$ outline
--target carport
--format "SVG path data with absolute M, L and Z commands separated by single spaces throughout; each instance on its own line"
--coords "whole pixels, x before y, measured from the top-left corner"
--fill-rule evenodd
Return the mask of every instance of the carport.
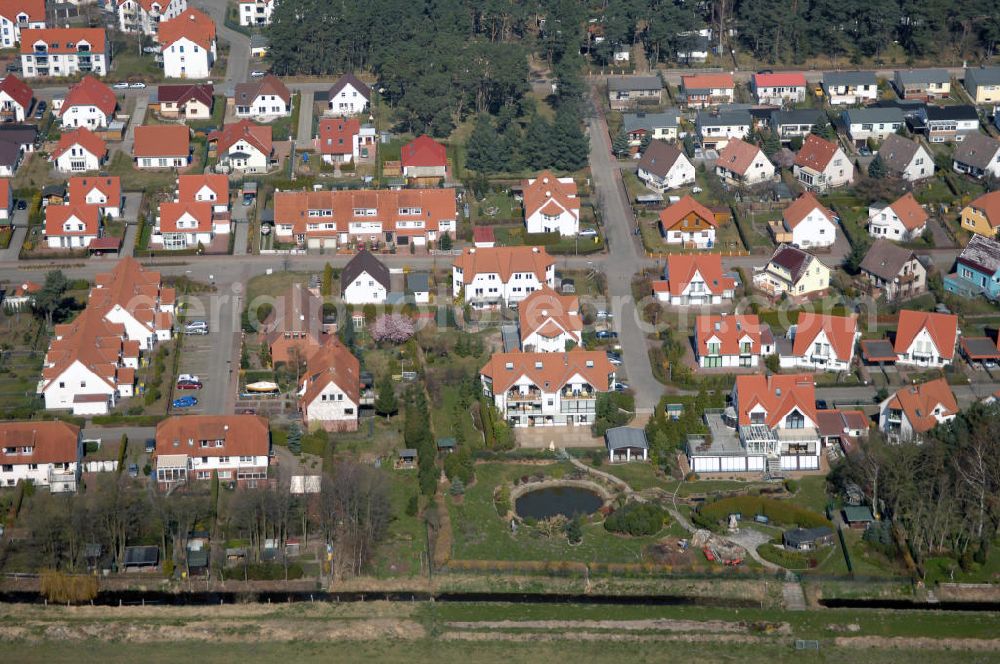
M 612 463 L 617 462 L 630 462 L 634 460 L 648 460 L 648 444 L 644 430 L 639 428 L 622 426 L 608 429 L 605 434 L 606 447 L 609 453 L 609 459 Z
M 971 366 L 984 369 L 988 371 L 991 366 L 995 366 L 1000 359 L 1000 350 L 994 340 L 988 337 L 962 337 L 960 344 L 960 351 Z

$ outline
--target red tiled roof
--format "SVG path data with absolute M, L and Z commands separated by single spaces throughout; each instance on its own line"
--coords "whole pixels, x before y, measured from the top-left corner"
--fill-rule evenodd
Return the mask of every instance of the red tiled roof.
M 325 118 L 320 121 L 318 129 L 318 141 L 321 154 L 340 155 L 353 153 L 354 138 L 360 131 L 360 123 L 357 119 Z
M 78 461 L 80 433 L 79 427 L 60 421 L 13 421 L 0 423 L 0 463 L 7 465 L 42 464 L 70 463 Z M 9 448 L 17 448 L 17 452 L 9 455 L 3 451 Z M 21 452 L 22 448 L 30 448 L 30 453 Z
M 793 355 L 798 356 L 805 356 L 818 335 L 823 332 L 837 358 L 843 361 L 847 361 L 851 358 L 857 331 L 857 316 L 838 316 L 821 314 L 809 312 L 801 312 L 798 317 L 793 345 Z
M 806 80 L 804 74 L 800 72 L 778 72 L 780 73 L 762 74 L 754 74 L 753 77 L 756 88 L 777 87 L 806 87 Z
M 267 456 L 269 452 L 270 435 L 267 419 L 254 415 L 190 415 L 169 417 L 158 424 L 156 430 L 156 456 L 179 454 L 214 457 Z M 201 446 L 201 441 L 212 441 L 223 440 L 222 446 Z
M 214 101 L 214 86 L 205 84 L 174 84 L 172 85 L 160 85 L 157 89 L 157 98 L 160 103 L 171 102 L 182 105 L 193 99 L 203 103 L 211 109 Z
M 92 76 L 86 76 L 69 90 L 59 112 L 60 118 L 70 108 L 76 106 L 95 106 L 106 116 L 112 116 L 117 106 L 117 100 L 112 89 Z
M 890 400 L 888 404 L 890 408 L 898 408 L 904 412 L 913 430 L 917 433 L 921 433 L 931 430 L 939 423 L 934 414 L 934 410 L 941 407 L 940 414 L 945 416 L 957 414 L 959 410 L 956 399 L 945 378 L 940 378 L 925 383 L 904 387 L 897 391 Z
M 443 167 L 447 165 L 447 150 L 444 146 L 426 135 L 422 135 L 403 146 L 401 150 L 401 163 L 403 167 Z
M 206 187 L 215 193 L 217 200 L 216 205 L 228 204 L 229 196 L 229 181 L 227 175 L 215 174 L 188 174 L 178 176 L 178 202 L 196 202 L 196 197 L 199 192 Z
M 731 89 L 735 87 L 734 80 L 730 74 L 697 74 L 699 75 L 682 76 L 682 86 L 684 90 L 721 89 Z
M 700 356 L 709 355 L 708 348 L 708 341 L 714 338 L 720 342 L 720 355 L 737 355 L 741 353 L 740 346 L 741 341 L 749 337 L 751 344 L 751 353 L 757 354 L 761 353 L 762 327 L 758 316 L 747 314 L 733 314 L 731 315 L 700 315 L 696 317 L 695 329 L 696 333 L 697 351 Z
M 783 211 L 783 219 L 787 224 L 789 229 L 793 229 L 807 217 L 813 210 L 818 209 L 832 223 L 834 223 L 834 214 L 817 200 L 813 193 L 809 192 L 805 192 Z
M 79 176 L 70 178 L 68 186 L 69 200 L 74 204 L 86 204 L 87 195 L 92 191 L 96 190 L 103 194 L 108 201 L 110 207 L 119 207 L 122 199 L 121 192 L 121 182 L 119 176 Z
M 724 168 L 739 175 L 745 175 L 747 171 L 753 163 L 757 156 L 762 152 L 758 146 L 746 142 L 737 138 L 730 139 L 719 155 L 716 165 Z
M 982 211 L 986 218 L 991 228 L 995 229 L 1000 226 L 1000 191 L 994 191 L 984 194 L 970 202 L 969 207 Z
M 12 205 L 10 182 L 10 178 L 0 178 L 0 208 L 9 208 L 9 204 Z
M 42 285 L 31 281 L 25 281 L 17 286 L 14 290 L 13 297 L 24 297 L 38 292 L 42 289 Z
M 524 209 L 526 218 L 540 210 L 545 214 L 556 216 L 567 210 L 574 218 L 579 218 L 580 201 L 577 197 L 576 182 L 562 183 L 550 171 L 546 170 L 540 173 L 534 178 L 523 182 Z
M 305 406 L 312 403 L 331 382 L 346 394 L 348 398 L 356 404 L 360 403 L 360 364 L 358 359 L 341 343 L 334 337 L 330 337 L 325 344 L 313 353 L 307 362 L 306 373 L 303 381 L 304 391 L 300 402 Z
M 274 216 L 276 224 L 292 224 L 294 234 L 308 233 L 308 223 L 336 223 L 337 232 L 347 232 L 351 221 L 355 220 L 354 209 L 376 210 L 375 216 L 367 216 L 362 219 L 367 222 L 381 222 L 383 231 L 395 231 L 397 221 L 424 221 L 424 230 L 437 230 L 441 220 L 455 220 L 457 216 L 455 193 L 450 189 L 414 189 L 410 190 L 361 190 L 277 192 L 274 196 Z M 332 210 L 332 217 L 309 217 L 309 210 Z M 411 210 L 413 214 L 400 215 L 400 209 Z
M 17 23 L 16 19 L 19 14 L 24 13 L 27 15 L 30 22 L 38 22 L 45 21 L 46 17 L 45 6 L 45 0 L 0 0 L 0 16 L 7 18 L 12 23 Z
M 453 266 L 462 270 L 463 283 L 467 284 L 471 283 L 476 274 L 497 273 L 501 280 L 506 283 L 514 273 L 533 273 L 540 282 L 545 282 L 547 270 L 554 265 L 554 261 L 544 247 L 519 246 L 509 247 L 477 248 L 468 248 L 453 262 Z
M 242 139 L 254 147 L 266 156 L 270 156 L 272 149 L 272 130 L 270 126 L 262 125 L 257 125 L 246 119 L 244 119 L 236 123 L 225 125 L 221 131 L 212 131 L 208 139 L 217 141 L 217 149 L 219 153 L 227 152 L 229 148 Z
M 545 337 L 555 337 L 565 332 L 570 334 L 579 343 L 584 324 L 579 312 L 579 299 L 572 295 L 560 295 L 546 284 L 526 297 L 519 305 L 518 311 L 520 326 L 520 334 L 523 341 L 535 331 Z
M 105 31 L 100 28 L 47 28 L 43 29 L 21 29 L 21 54 L 30 54 L 34 53 L 34 45 L 39 42 L 46 44 L 48 54 L 74 54 L 78 52 L 78 43 L 83 42 L 89 44 L 91 53 L 104 54 L 106 50 L 106 40 Z
M 147 125 L 135 127 L 133 151 L 133 158 L 151 158 L 166 157 L 175 158 L 180 157 L 185 159 L 189 156 L 190 148 L 190 131 L 186 125 L 165 124 L 161 125 Z
M 667 271 L 668 279 L 663 288 L 675 296 L 681 296 L 696 274 L 701 276 L 709 292 L 715 295 L 721 295 L 724 291 L 735 289 L 735 279 L 724 275 L 721 260 L 721 254 L 670 254 L 667 259 Z
M 212 228 L 212 203 L 206 202 L 162 202 L 160 206 L 160 233 L 171 233 L 180 232 L 184 233 L 205 232 L 210 232 Z M 185 227 L 178 229 L 177 222 L 187 214 L 194 218 L 198 224 L 196 228 Z
M 709 225 L 715 227 L 718 225 L 715 219 L 714 213 L 708 208 L 689 195 L 685 195 L 681 200 L 661 211 L 659 217 L 664 230 L 669 230 L 690 214 L 693 213 Z
M 30 108 L 33 97 L 33 91 L 29 86 L 14 74 L 8 73 L 0 84 L 0 92 L 4 92 L 26 112 Z
M 890 208 L 900 220 L 904 227 L 911 231 L 918 229 L 924 226 L 928 218 L 928 214 L 920 205 L 916 200 L 910 191 L 889 205 Z
M 491 243 L 495 242 L 495 234 L 493 228 L 489 226 L 475 226 L 473 229 L 473 239 L 474 243 Z
M 837 144 L 823 139 L 810 133 L 805 140 L 795 159 L 794 164 L 820 172 L 824 171 L 835 154 L 838 148 Z
M 556 353 L 526 353 L 522 352 L 494 353 L 488 362 L 480 371 L 482 375 L 492 379 L 494 395 L 507 390 L 524 376 L 540 389 L 551 393 L 560 390 L 574 376 L 578 374 L 598 392 L 609 392 L 609 378 L 615 371 L 604 351 L 588 351 L 577 348 L 568 352 Z
M 103 139 L 85 127 L 81 127 L 61 134 L 59 141 L 51 156 L 52 161 L 56 159 L 73 146 L 78 145 L 90 153 L 102 160 L 107 154 L 107 146 Z
M 100 224 L 100 218 L 98 206 L 81 204 L 68 204 L 64 205 L 50 205 L 45 208 L 45 235 L 50 237 L 67 236 L 94 236 L 98 235 Z M 84 226 L 83 230 L 65 230 L 64 224 L 72 218 L 79 220 Z
M 765 424 L 771 428 L 776 428 L 782 419 L 794 409 L 798 409 L 804 416 L 815 422 L 816 418 L 815 397 L 815 387 L 812 376 L 808 374 L 774 375 L 767 376 L 756 374 L 737 376 L 735 386 L 739 425 L 751 424 L 750 412 L 759 404 L 765 411 Z
M 214 21 L 206 14 L 196 9 L 190 7 L 173 19 L 159 23 L 157 40 L 166 47 L 182 38 L 186 38 L 190 41 L 209 51 L 216 38 L 216 27 Z
M 958 331 L 958 317 L 953 314 L 907 310 L 900 310 L 894 345 L 894 349 L 898 354 L 907 353 L 914 340 L 923 328 L 927 330 L 939 354 L 943 358 L 949 359 L 953 358 Z

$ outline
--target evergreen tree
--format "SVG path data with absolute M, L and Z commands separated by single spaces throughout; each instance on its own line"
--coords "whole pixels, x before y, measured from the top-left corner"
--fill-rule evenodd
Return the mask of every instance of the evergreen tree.
M 337 331 L 341 342 L 354 354 L 356 341 L 354 325 L 349 311 L 346 311 L 346 319 L 342 322 L 338 321 L 338 327 Z
M 645 132 L 641 139 L 639 148 L 641 153 L 645 153 L 646 150 L 652 141 L 652 132 Z
M 620 157 L 626 155 L 629 151 L 630 147 L 628 135 L 623 127 L 621 127 L 612 142 L 612 150 L 616 156 Z
M 295 455 L 301 455 L 301 446 L 302 432 L 298 422 L 293 422 L 288 429 L 287 442 L 289 451 Z
M 830 122 L 825 112 L 822 112 L 817 122 L 811 129 L 811 133 L 829 141 L 834 140 L 836 136 L 835 131 Z
M 333 280 L 334 271 L 332 266 L 330 263 L 326 263 L 324 267 L 324 271 L 322 279 L 321 290 L 321 295 L 327 296 L 332 294 Z
M 385 373 L 380 379 L 377 386 L 377 393 L 374 405 L 375 410 L 378 414 L 383 415 L 387 418 L 396 412 L 398 408 L 398 404 L 392 379 L 389 373 Z
M 522 145 L 522 153 L 526 166 L 533 170 L 540 170 L 551 166 L 551 156 L 550 145 L 552 141 L 553 126 L 537 113 L 529 119 Z
M 467 151 L 466 164 L 468 168 L 483 173 L 492 173 L 500 170 L 501 163 L 499 159 L 500 145 L 500 138 L 492 122 L 487 114 L 483 113 L 477 117 L 474 127 L 467 144 Z
M 550 138 L 550 154 L 552 158 L 551 166 L 557 169 L 565 171 L 574 171 L 586 166 L 589 155 L 589 142 L 582 129 L 581 119 L 575 110 L 563 107 L 557 111 L 555 122 Z
M 683 146 L 685 155 L 689 157 L 689 158 L 694 156 L 695 147 L 695 143 L 694 138 L 690 131 L 683 137 Z
M 768 131 L 763 137 L 763 143 L 762 148 L 765 154 L 770 157 L 776 154 L 781 148 L 781 143 L 775 131 Z
M 874 179 L 884 179 L 887 175 L 887 169 L 880 155 L 876 154 L 875 158 L 870 163 L 868 167 L 868 176 Z
M 446 251 L 451 250 L 453 245 L 452 239 L 450 233 L 443 233 L 439 241 L 439 248 Z
M 506 172 L 516 173 L 525 169 L 525 161 L 522 151 L 523 132 L 516 122 L 512 122 L 506 126 L 500 138 L 499 149 L 500 153 L 499 157 L 502 162 L 502 170 Z

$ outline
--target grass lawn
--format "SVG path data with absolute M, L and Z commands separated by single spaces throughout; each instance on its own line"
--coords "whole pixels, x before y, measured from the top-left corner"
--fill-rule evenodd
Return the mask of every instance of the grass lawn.
M 215 95 L 214 97 L 211 117 L 207 120 L 196 120 L 188 121 L 187 124 L 192 130 L 197 131 L 203 130 L 211 128 L 217 129 L 222 127 L 226 108 L 226 97 L 222 95 Z
M 247 301 L 251 302 L 257 297 L 264 295 L 276 296 L 284 294 L 295 283 L 307 283 L 311 273 L 282 271 L 267 275 L 259 275 L 247 281 Z
M 299 114 L 301 109 L 301 96 L 299 92 L 292 95 L 292 112 L 290 116 L 282 117 L 278 118 L 271 123 L 272 133 L 273 139 L 277 141 L 285 140 L 290 136 L 294 138 L 297 134 Z
M 416 471 L 405 471 L 385 470 L 391 491 L 392 510 L 395 516 L 390 524 L 386 538 L 379 547 L 372 565 L 373 573 L 379 577 L 419 576 L 423 571 L 421 567 L 421 555 L 426 552 L 426 535 L 423 520 L 417 515 L 409 517 L 406 513 L 406 507 L 411 498 L 419 493 L 419 488 Z
M 996 583 L 1000 578 L 1000 541 L 996 541 L 990 548 L 988 556 L 984 564 L 973 563 L 969 571 L 963 571 L 954 559 L 943 557 L 929 558 L 925 563 L 927 573 L 926 580 L 928 584 L 940 582 L 975 583 Z
M 135 169 L 132 159 L 127 155 L 118 151 L 107 169 L 108 174 L 120 177 L 123 191 L 130 191 L 173 190 L 177 176 L 174 171 L 146 170 Z
M 459 393 L 458 386 L 448 386 L 443 388 L 440 402 L 432 404 L 431 411 L 432 424 L 433 430 L 437 438 L 456 437 L 456 431 L 460 426 L 462 433 L 458 435 L 474 448 L 482 447 L 483 434 L 474 427 L 469 411 L 458 413 L 462 416 L 456 418 L 455 416 Z
M 512 195 L 506 192 L 491 192 L 485 196 L 482 201 L 477 201 L 473 207 L 474 212 L 473 219 L 477 225 L 490 224 L 504 222 L 512 222 L 523 223 L 523 210 L 521 206 Z
M 39 152 L 32 152 L 21 165 L 14 176 L 13 183 L 13 189 L 24 189 L 39 190 L 51 182 L 52 166 Z
M 109 77 L 116 81 L 142 81 L 147 83 L 154 83 L 162 81 L 164 77 L 162 68 L 155 62 L 152 54 L 139 55 L 133 46 L 125 50 L 117 50 L 112 61 L 112 69 Z
M 826 506 L 829 501 L 826 492 L 826 478 L 822 476 L 808 476 L 797 480 L 798 488 L 792 500 L 797 504 L 821 513 L 825 512 Z
M 658 476 L 652 464 L 639 462 L 623 464 L 610 464 L 605 461 L 598 467 L 589 461 L 585 462 L 603 472 L 610 474 L 623 480 L 633 489 L 639 491 L 644 489 L 657 487 L 672 492 L 678 483 L 675 479 Z

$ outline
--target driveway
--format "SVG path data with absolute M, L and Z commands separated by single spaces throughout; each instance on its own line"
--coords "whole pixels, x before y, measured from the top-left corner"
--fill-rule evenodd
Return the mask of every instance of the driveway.
M 313 146 L 313 137 L 312 124 L 315 104 L 314 101 L 314 93 L 309 90 L 299 90 L 299 102 L 300 106 L 296 142 L 297 149 L 311 149 Z
M 225 26 L 225 15 L 227 11 L 227 0 L 195 0 L 192 4 L 210 15 L 215 22 L 218 35 L 229 44 L 229 52 L 227 62 L 227 71 L 223 82 L 216 82 L 216 89 L 228 96 L 233 93 L 236 84 L 247 81 L 250 57 L 249 38 L 245 35 L 235 31 Z
M 26 224 L 15 227 L 11 239 L 10 243 L 7 249 L 0 251 L 0 260 L 7 261 L 17 261 L 19 258 L 19 254 L 27 234 L 28 229 Z
M 128 223 L 132 224 L 138 221 L 139 208 L 140 209 L 144 192 L 123 192 L 124 202 L 124 208 L 122 211 L 122 219 Z
M 125 231 L 120 251 L 120 256 L 133 256 L 138 232 L 138 224 L 127 224 L 125 227 Z

